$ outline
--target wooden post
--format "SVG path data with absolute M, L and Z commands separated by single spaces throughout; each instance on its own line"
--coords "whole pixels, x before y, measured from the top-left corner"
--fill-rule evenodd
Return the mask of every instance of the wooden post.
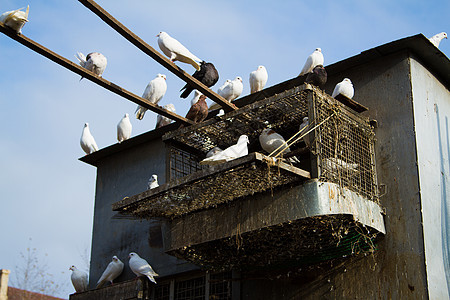
M 93 0 L 80 0 L 78 1 L 98 16 L 106 23 L 109 25 L 121 35 L 142 51 L 151 57 L 178 77 L 198 90 L 213 101 L 221 105 L 226 112 L 238 109 L 237 107 L 211 90 L 201 82 L 185 72 L 180 68 L 145 42 L 139 37 L 117 20 Z
M 168 111 L 144 98 L 138 96 L 115 84 L 85 69 L 79 65 L 61 56 L 36 42 L 27 37 L 22 34 L 18 34 L 14 31 L 0 23 L 0 32 L 1 32 L 25 46 L 75 73 L 105 88 L 110 91 L 119 95 L 133 102 L 157 113 L 186 125 L 190 125 L 194 122 L 172 112 Z

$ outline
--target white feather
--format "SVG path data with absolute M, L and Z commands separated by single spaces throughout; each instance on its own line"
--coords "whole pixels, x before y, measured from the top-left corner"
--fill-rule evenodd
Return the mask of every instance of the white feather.
M 192 65 L 196 70 L 200 70 L 200 66 L 198 62 L 203 61 L 197 57 L 193 54 L 184 46 L 177 40 L 173 38 L 165 32 L 161 32 L 157 35 L 158 39 L 158 43 L 159 47 L 164 54 L 169 57 L 171 61 L 178 61 L 186 63 Z
M 96 143 L 94 138 L 90 132 L 88 123 L 85 123 L 80 140 L 80 144 L 82 148 L 86 154 L 90 154 L 96 151 L 98 151 L 98 147 Z
M 107 282 L 113 283 L 113 280 L 117 278 L 122 272 L 124 267 L 124 263 L 120 261 L 121 260 L 116 257 L 118 256 L 113 256 L 112 260 L 108 265 L 100 278 L 97 283 L 97 288 L 101 287 L 103 285 Z
M 161 74 L 157 74 L 157 75 L 153 80 L 149 82 L 142 96 L 144 98 L 155 104 L 156 104 L 162 99 L 165 94 L 167 90 L 166 75 Z M 146 107 L 138 106 L 135 113 L 137 119 L 142 120 L 147 109 Z
M 72 267 L 68 268 L 72 271 L 71 278 L 72 283 L 77 293 L 78 292 L 82 292 L 87 291 L 88 283 L 88 276 L 86 273 L 79 270 L 74 266 L 70 266 Z
M 341 94 L 351 99 L 354 95 L 354 90 L 353 85 L 350 79 L 346 78 L 345 79 L 337 84 L 334 89 L 332 95 L 333 98 L 340 94 Z
M 20 34 L 22 33 L 22 29 L 26 22 L 28 22 L 29 6 L 28 4 L 26 11 L 22 11 L 22 9 L 23 8 L 12 11 L 8 11 L 0 15 L 0 23 L 2 23 L 13 30 L 17 33 Z
M 219 164 L 236 159 L 240 157 L 248 155 L 248 148 L 247 144 L 249 143 L 248 136 L 246 135 L 241 135 L 239 138 L 237 143 L 216 154 L 206 158 L 199 163 L 202 165 L 215 165 Z
M 249 78 L 250 87 L 251 89 L 251 93 L 254 93 L 262 90 L 265 86 L 267 82 L 268 78 L 268 74 L 266 69 L 264 66 L 260 65 L 261 66 L 258 66 L 257 70 L 251 72 Z
M 150 281 L 154 282 L 156 284 L 154 277 L 159 276 L 152 268 L 146 260 L 141 258 L 137 253 L 131 252 L 129 255 L 129 265 L 131 270 L 138 276 L 146 276 L 148 277 Z
M 318 65 L 323 65 L 324 61 L 324 58 L 320 48 L 316 48 L 314 52 L 309 56 L 308 57 L 299 76 L 309 73 Z

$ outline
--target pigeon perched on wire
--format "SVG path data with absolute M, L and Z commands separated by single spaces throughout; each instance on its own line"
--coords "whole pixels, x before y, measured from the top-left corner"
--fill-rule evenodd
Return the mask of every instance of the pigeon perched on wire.
M 71 277 L 71 281 L 77 293 L 87 291 L 88 283 L 88 275 L 84 272 L 79 270 L 73 265 L 68 269 L 72 271 Z
M 204 159 L 204 160 L 200 161 L 200 165 L 215 165 L 224 163 L 247 155 L 248 153 L 248 148 L 249 140 L 247 135 L 241 135 L 239 138 L 237 143 L 233 145 L 218 153 Z
M 113 256 L 111 261 L 108 265 L 103 273 L 97 283 L 96 288 L 103 286 L 106 282 L 110 282 L 112 286 L 113 280 L 117 278 L 122 272 L 124 267 L 124 263 L 116 256 Z
M 141 258 L 137 253 L 131 252 L 129 255 L 129 265 L 131 269 L 138 277 L 141 276 L 145 276 L 151 281 L 156 284 L 154 277 L 159 276 L 152 268 L 146 260 Z
M 324 58 L 322 53 L 321 48 L 316 48 L 314 52 L 310 55 L 308 57 L 299 76 L 309 73 L 318 65 L 323 65 L 324 63 Z
M 149 179 L 147 188 L 148 190 L 151 189 L 155 188 L 159 186 L 158 179 L 157 175 L 155 174 L 153 174 Z
M 88 70 L 101 77 L 107 65 L 107 60 L 105 56 L 103 54 L 96 52 L 89 53 L 86 57 L 84 54 L 78 51 L 75 57 L 79 60 L 79 64 L 84 68 Z M 82 76 L 82 78 L 80 80 L 84 78 Z
M 154 128 L 159 128 L 167 125 L 171 123 L 172 121 L 173 120 L 165 116 L 158 114 L 157 117 L 156 127 Z M 163 109 L 175 113 L 175 108 L 174 104 L 170 103 L 163 106 Z
M 447 39 L 447 34 L 446 32 L 442 32 L 438 34 L 437 34 L 430 38 L 429 39 L 431 43 L 433 43 L 434 46 L 438 48 L 440 43 L 444 38 Z
M 219 78 L 219 76 L 218 72 L 215 67 L 212 63 L 202 61 L 200 66 L 200 70 L 194 72 L 192 76 L 201 82 L 208 87 L 211 87 L 216 84 Z M 179 91 L 183 91 L 181 95 L 179 96 L 182 98 L 187 98 L 194 88 L 190 85 L 188 83 Z
M 142 97 L 148 100 L 152 103 L 156 104 L 162 99 L 165 94 L 167 90 L 166 75 L 161 74 L 157 74 L 157 75 L 154 79 L 150 81 L 145 90 Z M 147 109 L 147 108 L 139 105 L 136 110 L 135 114 L 137 119 L 142 120 Z
M 266 69 L 264 66 L 260 65 L 261 66 L 258 66 L 257 70 L 251 72 L 249 76 L 249 81 L 250 85 L 251 93 L 254 93 L 262 90 L 265 86 L 267 82 L 268 78 L 268 74 Z
M 90 154 L 98 150 L 99 149 L 96 143 L 94 138 L 91 133 L 89 129 L 89 124 L 85 122 L 84 126 L 80 140 L 80 143 L 81 147 L 86 154 Z
M 197 57 L 193 54 L 184 46 L 177 40 L 173 38 L 165 32 L 161 32 L 157 35 L 158 39 L 158 43 L 159 47 L 164 54 L 169 57 L 172 62 L 178 61 L 192 65 L 196 70 L 201 70 L 200 66 L 198 62 L 202 62 L 202 60 Z
M 199 123 L 203 121 L 208 115 L 208 107 L 206 101 L 206 97 L 205 95 L 201 95 L 198 101 L 193 105 L 191 107 L 186 116 L 187 119 L 191 120 L 195 123 Z
M 131 136 L 132 130 L 132 126 L 129 118 L 129 114 L 127 112 L 117 125 L 117 138 L 119 143 L 130 138 Z
M 11 11 L 8 11 L 0 15 L 0 23 L 2 23 L 16 32 L 16 33 L 21 34 L 23 26 L 29 21 L 28 18 L 29 10 L 29 6 L 28 4 L 26 11 L 22 11 L 23 8 Z
M 262 131 L 259 137 L 259 141 L 262 148 L 264 150 L 268 153 L 276 156 L 280 153 L 283 153 L 280 155 L 286 154 L 292 152 L 288 146 L 285 142 L 285 139 L 281 135 L 276 133 L 273 129 L 267 128 Z M 299 163 L 300 161 L 294 156 L 287 159 L 293 163 Z
M 313 72 L 308 73 L 305 82 L 320 87 L 318 88 L 323 88 L 326 83 L 327 79 L 327 73 L 323 65 L 316 65 L 312 71 Z
M 343 81 L 339 82 L 335 87 L 333 91 L 332 96 L 334 98 L 340 94 L 345 96 L 351 99 L 354 95 L 354 88 L 352 83 L 350 79 L 346 78 L 344 78 Z

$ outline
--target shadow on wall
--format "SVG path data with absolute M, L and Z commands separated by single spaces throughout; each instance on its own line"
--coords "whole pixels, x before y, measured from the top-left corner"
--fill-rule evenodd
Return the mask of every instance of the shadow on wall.
M 441 134 L 440 119 L 439 112 L 439 108 L 436 103 L 435 106 L 437 124 L 439 145 L 440 161 L 441 185 L 441 225 L 442 245 L 443 261 L 448 291 L 450 296 L 450 258 L 449 260 L 450 252 L 450 240 L 449 236 L 450 232 L 450 218 L 448 208 L 449 204 L 446 191 L 447 185 L 445 173 L 443 149 L 442 145 Z M 449 160 L 449 171 L 450 169 L 450 146 L 448 124 L 448 118 L 446 115 L 445 119 L 446 139 L 447 157 Z

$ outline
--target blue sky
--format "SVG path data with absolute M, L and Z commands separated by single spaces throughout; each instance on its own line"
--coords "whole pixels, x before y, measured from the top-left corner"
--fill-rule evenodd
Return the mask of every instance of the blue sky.
M 116 126 L 124 113 L 134 114 L 136 105 L 86 80 L 79 81 L 79 77 L 0 33 L 0 63 L 2 70 L 0 81 L 0 104 L 2 115 L 0 147 L 0 185 L 1 193 L 0 226 L 1 230 L 0 268 L 14 269 L 20 262 L 20 253 L 25 251 L 30 239 L 49 266 L 49 272 L 60 276 L 67 284 L 59 296 L 65 297 L 74 291 L 70 283 L 69 267 L 73 264 L 85 269 L 81 253 L 90 248 L 95 190 L 96 169 L 77 160 L 85 154 L 78 145 L 83 125 L 87 121 L 100 149 L 116 143 Z M 220 74 L 219 82 L 212 89 L 216 90 L 225 80 L 241 76 L 244 80 L 244 95 L 249 93 L 248 75 L 260 65 L 264 65 L 269 72 L 268 87 L 298 75 L 308 55 L 317 47 L 322 48 L 326 66 L 384 43 L 420 33 L 428 37 L 443 31 L 450 32 L 450 1 L 322 1 L 318 4 L 310 1 L 234 1 L 221 2 L 205 1 L 134 1 L 99 0 L 98 3 L 152 46 L 158 50 L 156 34 L 160 31 L 166 31 L 185 45 L 198 57 L 214 63 Z M 25 25 L 23 34 L 75 62 L 74 54 L 78 51 L 86 53 L 94 51 L 102 52 L 109 61 L 103 77 L 141 96 L 147 84 L 158 73 L 167 74 L 168 91 L 159 104 L 174 103 L 178 113 L 184 116 L 189 109 L 189 101 L 179 98 L 179 91 L 184 83 L 129 43 L 77 1 L 2 0 L 0 10 L 6 11 L 30 5 L 30 22 Z M 133 136 L 153 130 L 157 115 L 149 111 L 141 122 L 132 117 Z M 450 40 L 443 40 L 439 49 L 448 57 L 450 53 Z M 193 74 L 192 66 L 176 63 L 188 72 Z

